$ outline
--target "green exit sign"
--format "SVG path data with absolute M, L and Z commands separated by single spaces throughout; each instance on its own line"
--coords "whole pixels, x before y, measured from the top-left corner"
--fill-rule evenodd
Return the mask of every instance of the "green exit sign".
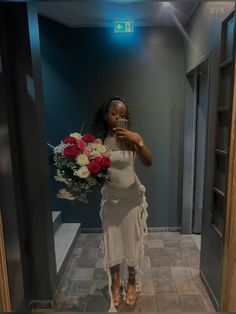
M 115 33 L 129 33 L 134 31 L 133 22 L 134 21 L 115 21 Z

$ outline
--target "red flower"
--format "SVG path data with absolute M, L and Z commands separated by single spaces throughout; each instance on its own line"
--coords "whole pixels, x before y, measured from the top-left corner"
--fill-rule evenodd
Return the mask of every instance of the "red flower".
M 78 148 L 74 145 L 70 145 L 66 147 L 65 148 L 63 152 L 65 157 L 72 159 L 76 157 L 78 153 Z
M 86 147 L 86 143 L 82 140 L 76 140 L 77 147 L 82 153 L 84 151 Z
M 82 140 L 86 142 L 86 143 L 93 142 L 94 142 L 94 138 L 95 139 L 93 135 L 89 134 L 84 134 L 82 138 Z
M 97 156 L 94 158 L 94 162 L 95 161 L 100 164 L 101 162 L 102 156 Z
M 102 156 L 100 163 L 101 166 L 105 168 L 106 168 L 110 167 L 111 163 L 111 159 L 110 158 L 106 156 Z
M 101 167 L 99 163 L 95 161 L 91 161 L 88 165 L 89 172 L 92 174 L 96 174 L 100 172 L 101 171 Z
M 65 138 L 64 141 L 65 144 L 76 144 L 76 140 L 77 142 L 76 138 L 72 137 L 73 136 L 69 136 Z

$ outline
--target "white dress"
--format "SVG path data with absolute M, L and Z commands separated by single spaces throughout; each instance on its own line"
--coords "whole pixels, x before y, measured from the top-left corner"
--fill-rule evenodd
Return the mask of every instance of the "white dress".
M 108 135 L 103 142 L 112 149 L 111 157 L 111 165 L 108 171 L 110 180 L 101 190 L 102 197 L 101 204 L 100 217 L 102 222 L 103 232 L 103 245 L 104 259 L 103 266 L 108 275 L 109 283 L 110 305 L 109 312 L 116 312 L 111 293 L 111 282 L 110 267 L 119 264 L 124 263 L 128 266 L 134 266 L 136 270 L 136 287 L 139 292 L 141 291 L 141 267 L 143 262 L 145 243 L 147 243 L 147 224 L 146 222 L 148 214 L 146 209 L 148 205 L 146 201 L 145 192 L 145 188 L 140 182 L 135 172 L 134 164 L 136 156 L 136 152 L 125 150 L 120 150 L 115 141 L 115 138 Z M 123 288 L 124 288 L 128 278 L 124 278 Z M 125 296 L 125 291 L 122 292 Z

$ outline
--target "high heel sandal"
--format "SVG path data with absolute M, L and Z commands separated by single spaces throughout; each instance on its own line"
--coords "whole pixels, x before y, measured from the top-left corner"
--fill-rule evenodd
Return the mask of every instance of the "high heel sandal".
M 119 306 L 119 305 L 121 302 L 122 298 L 121 287 L 119 278 L 119 268 L 118 268 L 114 270 L 111 270 L 112 283 L 112 287 L 111 287 L 113 302 L 115 307 Z M 119 286 L 114 288 L 114 282 L 116 282 L 119 281 Z
M 138 293 L 136 289 L 135 279 L 136 271 L 134 270 L 129 270 L 129 276 L 127 285 L 127 289 L 126 293 L 125 302 L 127 305 L 131 305 L 131 306 L 135 305 L 137 298 Z

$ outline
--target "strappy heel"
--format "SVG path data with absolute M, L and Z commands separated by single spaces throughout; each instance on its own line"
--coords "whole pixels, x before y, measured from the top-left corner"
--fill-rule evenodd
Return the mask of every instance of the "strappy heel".
M 109 270 L 111 270 L 112 286 L 111 288 L 113 301 L 115 307 L 119 306 L 121 302 L 122 298 L 122 292 L 121 290 L 122 288 L 120 284 L 120 279 L 119 268 L 119 264 L 117 267 L 117 264 L 114 268 L 114 266 Z M 114 287 L 117 283 L 117 282 L 119 283 L 118 286 Z
M 135 269 L 131 268 L 133 269 L 127 268 L 129 269 L 128 274 L 129 272 L 129 276 L 127 284 L 127 289 L 126 293 L 125 302 L 127 305 L 131 305 L 132 306 L 136 304 L 137 297 L 138 293 L 136 289 L 136 284 L 135 280 L 136 276 L 136 272 Z

